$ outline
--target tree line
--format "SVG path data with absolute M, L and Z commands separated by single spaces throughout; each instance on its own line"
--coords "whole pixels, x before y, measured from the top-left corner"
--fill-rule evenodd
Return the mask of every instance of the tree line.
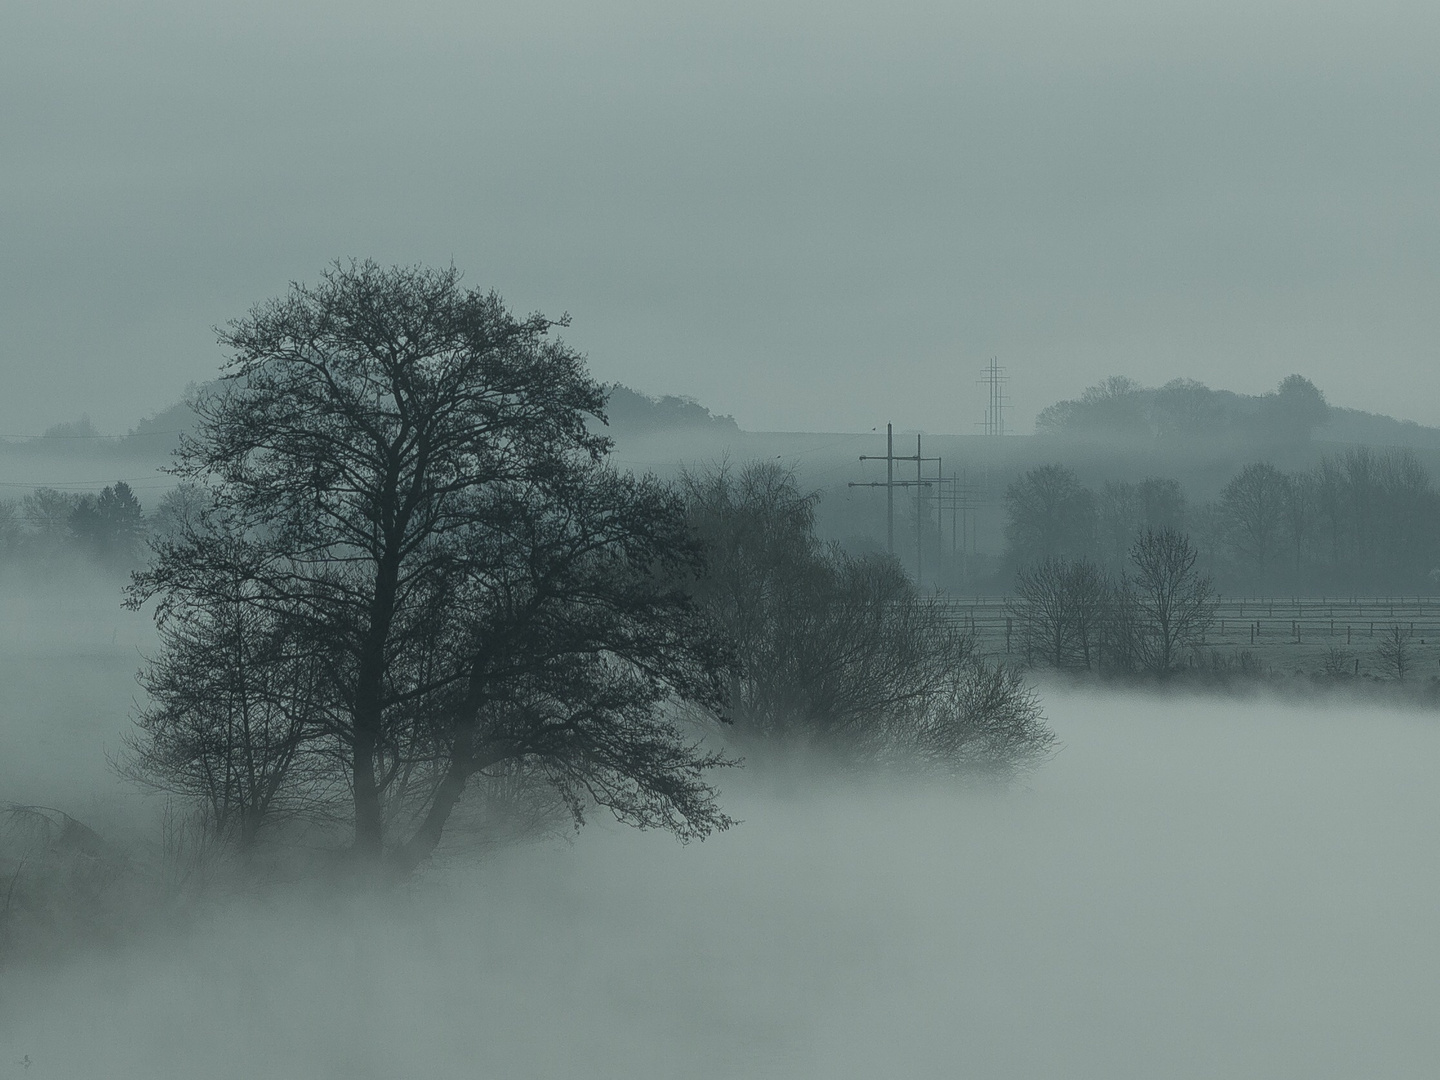
M 1019 570 L 1011 610 L 1020 627 L 1021 649 L 1027 662 L 1069 671 L 1097 671 L 1113 674 L 1147 673 L 1164 677 L 1187 663 L 1194 648 L 1201 643 L 1214 620 L 1214 591 L 1210 578 L 1197 569 L 1198 553 L 1187 536 L 1168 526 L 1159 530 L 1147 529 L 1135 539 L 1128 554 L 1129 569 L 1113 576 L 1085 557 L 1047 556 Z
M 1107 481 L 1098 491 L 1083 485 L 1072 470 L 1058 463 L 1031 469 L 1008 487 L 1006 497 L 1006 561 L 1014 570 L 1051 558 L 1088 559 L 1112 575 L 1125 570 L 1135 540 L 1150 531 L 1174 530 L 1191 536 L 1200 563 L 1226 591 L 1263 594 L 1282 592 L 1310 594 L 1429 592 L 1440 582 L 1440 496 L 1415 453 L 1408 449 L 1377 450 L 1361 446 L 1326 456 L 1311 470 L 1284 471 L 1265 461 L 1250 463 L 1226 483 L 1215 500 L 1195 507 L 1175 479 L 1152 477 L 1139 482 Z
M 41 486 L 19 500 L 0 500 L 0 558 L 46 557 L 71 552 L 83 554 L 106 566 L 128 569 L 140 560 L 146 537 L 157 522 L 148 522 L 137 497 L 127 483 L 119 480 L 96 494 L 68 492 Z

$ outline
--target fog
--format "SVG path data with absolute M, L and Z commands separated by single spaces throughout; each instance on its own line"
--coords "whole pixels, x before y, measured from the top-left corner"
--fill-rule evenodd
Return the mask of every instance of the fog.
M 979 4 L 477 5 L 14 2 L 0 9 L 0 246 L 0 914 L 1 1077 L 1332 1077 L 1426 1075 L 1440 1057 L 1436 1012 L 1440 710 L 1440 426 L 1432 394 L 1438 276 L 1433 3 Z
M 142 912 L 110 943 L 0 969 L 0 1077 L 813 1076 L 1307 1077 L 1423 1074 L 1440 1053 L 1433 1017 L 1440 945 L 1432 926 L 1440 874 L 1432 837 L 1440 806 L 1431 763 L 1440 755 L 1440 729 L 1430 714 L 1258 698 L 1123 696 L 1043 686 L 1047 714 L 1063 745 L 1051 761 L 1011 785 L 927 781 L 759 763 L 724 776 L 725 806 L 741 823 L 701 844 L 620 828 L 597 815 L 576 838 L 507 848 L 482 859 L 454 852 L 405 888 L 377 896 L 330 892 L 314 884 L 211 893 L 157 919 Z M 3 782 L 7 799 L 56 801 L 103 832 L 152 828 L 158 805 L 119 784 L 103 760 L 125 727 L 146 617 L 119 611 L 100 579 L 73 590 L 32 578 L 6 578 Z

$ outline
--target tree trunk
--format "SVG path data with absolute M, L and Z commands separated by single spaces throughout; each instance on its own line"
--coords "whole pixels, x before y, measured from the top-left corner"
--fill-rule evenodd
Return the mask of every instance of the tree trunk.
M 472 724 L 457 736 L 446 773 L 437 789 L 427 814 L 410 839 L 392 855 L 392 866 L 401 876 L 410 874 L 435 851 L 448 820 L 462 795 L 471 776 L 514 755 L 515 747 L 508 744 L 491 745 L 483 754 L 476 756 L 474 749 L 474 728 Z
M 383 841 L 383 816 L 381 811 L 379 785 L 376 780 L 374 765 L 376 741 L 372 732 L 361 730 L 358 723 L 352 754 L 352 787 L 355 818 L 355 850 L 357 854 L 375 859 L 381 853 Z
M 412 873 L 418 865 L 431 855 L 437 846 L 445 825 L 463 793 L 469 778 L 474 771 L 468 752 L 453 755 L 447 771 L 435 793 L 432 803 L 425 817 L 413 835 L 393 856 L 393 867 L 403 876 Z
M 353 715 L 352 792 L 355 815 L 355 849 L 357 854 L 377 859 L 383 851 L 383 818 L 380 786 L 376 777 L 376 759 L 382 727 L 386 656 L 389 633 L 393 618 L 399 567 L 398 554 L 387 551 L 377 565 L 368 630 L 361 650 Z

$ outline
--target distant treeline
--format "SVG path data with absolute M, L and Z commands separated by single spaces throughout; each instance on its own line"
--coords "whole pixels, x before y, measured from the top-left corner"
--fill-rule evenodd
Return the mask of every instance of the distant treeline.
M 1190 536 L 1200 554 L 1200 561 L 1222 591 L 1258 594 L 1429 593 L 1440 584 L 1440 500 L 1430 475 L 1411 450 L 1358 447 L 1323 457 L 1313 469 L 1284 471 L 1263 460 L 1248 464 L 1227 482 L 1216 500 L 1195 506 L 1176 479 L 1155 476 L 1138 482 L 1107 481 L 1097 490 L 1084 486 L 1073 471 L 1059 463 L 1028 470 L 1006 492 L 1006 563 L 1014 572 L 1049 558 L 1089 559 L 1109 574 L 1123 571 L 1135 540 L 1149 530 L 1172 529 Z
M 1312 438 L 1340 442 L 1382 444 L 1431 448 L 1440 447 L 1440 430 L 1354 409 L 1332 406 L 1312 381 L 1297 373 L 1283 379 L 1274 392 L 1255 396 L 1211 388 L 1193 379 L 1177 378 L 1157 388 L 1143 386 L 1129 377 L 1113 376 L 1085 390 L 1079 398 L 1057 402 L 1042 410 L 1036 420 L 1036 433 L 1041 436 L 1081 438 L 1111 442 L 1130 441 L 1195 444 L 1209 442 L 1280 447 L 1301 445 Z
M 67 554 L 81 554 L 109 567 L 126 571 L 138 565 L 144 555 L 147 538 L 173 530 L 194 508 L 199 493 L 185 485 L 164 494 L 154 512 L 147 515 L 131 487 L 122 480 L 96 493 L 74 493 L 41 486 L 20 499 L 0 500 L 0 558 L 11 560 L 26 558 L 51 558 Z
M 605 411 L 611 433 L 644 434 L 690 428 L 708 428 L 732 431 L 740 430 L 732 416 L 717 415 L 691 397 L 667 395 L 653 397 L 614 382 L 607 387 L 608 396 Z

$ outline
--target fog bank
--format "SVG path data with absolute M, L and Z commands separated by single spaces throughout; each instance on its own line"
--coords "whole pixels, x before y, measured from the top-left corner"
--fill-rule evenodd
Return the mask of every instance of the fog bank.
M 786 1076 L 1334 1077 L 1421 1075 L 1440 1053 L 1435 1015 L 1440 946 L 1433 919 L 1440 876 L 1433 837 L 1440 796 L 1433 779 L 1440 729 L 1423 715 L 1229 702 L 1051 695 L 1048 712 L 1066 746 L 1053 762 L 1007 792 L 750 775 L 728 779 L 729 805 L 744 824 L 699 846 L 593 822 L 574 844 L 512 849 L 477 866 L 442 866 L 404 895 L 364 901 L 290 895 L 209 908 L 167 935 L 42 971 L 5 971 L 0 999 L 0 1075 L 33 1077 Z

